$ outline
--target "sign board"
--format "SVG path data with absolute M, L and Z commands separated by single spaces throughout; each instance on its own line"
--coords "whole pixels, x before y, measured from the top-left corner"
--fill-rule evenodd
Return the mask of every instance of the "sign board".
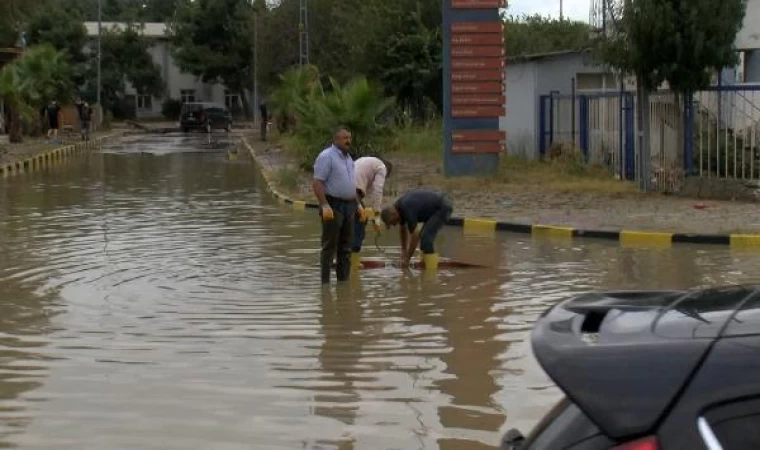
M 506 65 L 504 25 L 498 10 L 506 7 L 506 0 L 443 0 L 444 89 L 444 175 L 472 175 L 483 174 L 497 170 L 499 154 L 505 151 L 506 134 L 499 127 L 500 119 L 506 116 Z

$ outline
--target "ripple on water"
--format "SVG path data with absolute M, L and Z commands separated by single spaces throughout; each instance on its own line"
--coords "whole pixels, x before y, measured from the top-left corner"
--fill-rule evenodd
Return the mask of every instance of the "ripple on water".
M 0 446 L 27 448 L 172 448 L 256 449 L 496 448 L 503 430 L 516 425 L 526 431 L 560 395 L 536 363 L 527 338 L 538 314 L 573 293 L 596 288 L 677 287 L 749 280 L 760 265 L 758 256 L 702 247 L 679 247 L 673 250 L 623 249 L 609 243 L 534 240 L 520 235 L 463 236 L 459 229 L 445 229 L 438 242 L 440 254 L 491 266 L 469 271 L 442 270 L 432 276 L 389 269 L 365 271 L 346 285 L 324 289 L 318 283 L 319 228 L 314 211 L 292 212 L 274 203 L 250 163 L 225 161 L 223 152 L 200 151 L 171 153 L 199 143 L 197 136 L 168 135 L 148 142 L 133 136 L 131 145 L 105 149 L 62 170 L 28 175 L 0 185 L 0 295 Z M 389 258 L 398 256 L 395 231 L 379 239 Z M 373 235 L 365 252 L 376 254 Z M 155 154 L 138 154 L 160 144 Z

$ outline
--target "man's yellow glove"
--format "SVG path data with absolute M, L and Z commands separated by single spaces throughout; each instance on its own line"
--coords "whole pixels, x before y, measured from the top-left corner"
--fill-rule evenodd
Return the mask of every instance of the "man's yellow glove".
M 361 223 L 365 223 L 367 220 L 367 211 L 360 205 L 359 205 L 356 212 L 359 219 Z
M 329 221 L 334 219 L 334 214 L 332 209 L 329 205 L 325 205 L 321 207 L 322 216 L 322 220 L 325 221 Z

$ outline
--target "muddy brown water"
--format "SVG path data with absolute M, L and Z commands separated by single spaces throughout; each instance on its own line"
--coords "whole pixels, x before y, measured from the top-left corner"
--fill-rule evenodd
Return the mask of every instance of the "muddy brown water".
M 206 148 L 200 135 L 135 136 L 41 171 L 0 180 L 0 447 L 32 449 L 494 449 L 505 429 L 515 426 L 526 432 L 561 395 L 536 364 L 526 339 L 537 314 L 567 295 L 591 289 L 687 287 L 756 280 L 760 255 L 717 247 L 681 246 L 671 249 L 627 249 L 611 243 L 588 240 L 536 240 L 524 235 L 466 236 L 458 228 L 445 229 L 438 241 L 441 255 L 490 265 L 485 269 L 441 270 L 432 276 L 391 268 L 365 271 L 345 285 L 322 289 L 318 282 L 319 222 L 313 211 L 293 211 L 275 203 L 248 157 L 229 161 L 225 152 Z M 397 247 L 395 234 L 378 240 L 390 259 Z M 366 254 L 377 255 L 371 233 Z

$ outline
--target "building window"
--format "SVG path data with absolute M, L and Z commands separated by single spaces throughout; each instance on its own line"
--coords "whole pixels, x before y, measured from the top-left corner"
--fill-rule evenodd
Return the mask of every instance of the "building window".
M 240 99 L 239 95 L 232 92 L 228 90 L 225 90 L 225 105 L 228 109 L 232 110 L 236 110 L 240 105 Z
M 184 89 L 180 91 L 182 104 L 183 103 L 192 103 L 196 101 L 195 96 L 195 90 L 189 89 Z
M 139 110 L 151 110 L 152 108 L 152 97 L 149 95 L 138 95 L 136 96 L 137 108 Z

